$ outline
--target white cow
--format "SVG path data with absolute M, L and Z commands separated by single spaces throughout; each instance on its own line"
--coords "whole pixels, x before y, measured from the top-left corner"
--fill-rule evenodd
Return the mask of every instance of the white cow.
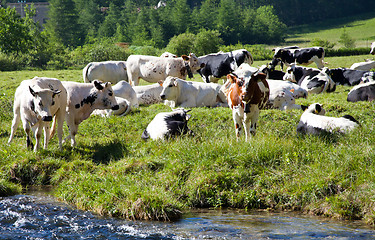
M 129 106 L 132 108 L 135 108 L 139 107 L 138 98 L 137 99 L 137 94 L 131 85 L 127 82 L 123 80 L 112 86 L 115 96 L 123 98 L 128 100 L 130 104 Z
M 75 136 L 77 133 L 79 124 L 90 116 L 92 112 L 96 109 L 107 109 L 118 110 L 119 106 L 116 101 L 114 93 L 110 82 L 103 83 L 95 79 L 92 83 L 81 83 L 66 81 L 62 82 L 67 91 L 67 103 L 66 122 L 68 126 L 69 130 L 69 136 L 64 139 L 64 142 L 71 139 L 71 146 L 73 147 L 76 145 Z M 53 128 L 55 126 L 53 123 Z
M 199 107 L 205 107 L 228 106 L 227 103 L 225 94 L 222 90 L 220 84 L 211 83 L 195 82 L 187 81 L 180 79 L 176 77 L 167 77 L 163 84 L 163 88 L 160 97 L 164 100 L 168 100 L 172 102 L 171 107 L 179 106 L 184 108 Z
M 307 91 L 297 84 L 288 81 L 276 80 L 267 80 L 270 90 L 270 94 L 268 102 L 268 107 L 282 110 L 297 109 L 302 109 L 301 105 L 295 104 L 295 99 L 303 97 L 305 98 L 309 95 Z
M 9 144 L 12 140 L 21 118 L 26 135 L 27 147 L 33 148 L 33 144 L 30 138 L 30 128 L 34 134 L 36 139 L 36 143 L 34 147 L 34 151 L 38 150 L 40 142 L 40 138 L 42 134 L 42 130 L 44 130 L 44 148 L 46 149 L 51 136 L 50 131 L 50 123 L 54 117 L 56 119 L 58 126 L 58 136 L 60 150 L 62 147 L 63 123 L 65 118 L 67 99 L 67 91 L 59 80 L 54 78 L 38 77 L 34 77 L 33 79 L 22 81 L 20 85 L 16 90 L 14 100 L 14 105 L 13 109 L 14 113 L 10 137 L 8 141 Z
M 313 134 L 332 133 L 336 132 L 341 133 L 347 133 L 359 126 L 359 122 L 350 115 L 346 115 L 342 117 L 336 118 L 338 117 L 332 117 L 324 116 L 325 111 L 321 104 L 315 103 L 309 106 L 301 116 L 300 121 L 297 127 L 297 133 L 304 134 Z
M 131 109 L 131 105 L 129 101 L 127 99 L 120 97 L 115 96 L 116 101 L 119 106 L 119 109 L 115 110 L 109 109 L 95 109 L 92 114 L 93 115 L 98 115 L 102 117 L 109 117 L 112 115 L 120 116 L 124 116 L 128 114 L 129 113 Z
M 163 101 L 160 97 L 163 87 L 162 88 L 163 82 L 164 81 L 158 81 L 160 82 L 148 85 L 138 86 L 134 86 L 133 88 L 136 93 L 139 105 L 148 105 L 155 104 L 163 102 Z
M 192 73 L 202 67 L 196 55 L 192 53 L 188 56 L 184 55 L 180 57 L 175 58 L 167 57 L 160 57 L 141 55 L 130 55 L 127 60 L 126 64 L 129 81 L 130 84 L 136 86 L 139 84 L 139 79 L 141 78 L 148 82 L 153 83 L 163 80 L 169 76 L 177 77 L 182 79 L 186 79 L 187 74 L 191 78 L 193 77 Z
M 369 71 L 374 68 L 375 68 L 375 62 L 374 60 L 366 59 L 365 62 L 354 63 L 350 68 L 350 69 L 354 70 Z
M 92 62 L 86 65 L 84 69 L 83 70 L 83 79 L 85 83 L 91 82 L 96 79 L 105 82 L 110 82 L 114 84 L 122 80 L 123 80 L 127 81 L 128 79 L 126 68 L 126 62 L 124 61 L 105 61 L 103 62 Z
M 178 56 L 172 53 L 168 52 L 165 52 L 159 56 L 162 57 L 166 57 L 177 58 Z

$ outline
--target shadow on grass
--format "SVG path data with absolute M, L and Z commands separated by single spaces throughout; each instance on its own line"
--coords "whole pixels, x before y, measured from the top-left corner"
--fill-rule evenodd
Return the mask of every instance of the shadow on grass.
M 104 164 L 108 164 L 109 162 L 114 160 L 116 161 L 122 158 L 123 156 L 128 154 L 128 151 L 123 143 L 118 141 L 114 141 L 105 145 L 101 145 L 97 144 L 92 147 L 94 152 L 93 157 L 93 162 L 98 163 Z

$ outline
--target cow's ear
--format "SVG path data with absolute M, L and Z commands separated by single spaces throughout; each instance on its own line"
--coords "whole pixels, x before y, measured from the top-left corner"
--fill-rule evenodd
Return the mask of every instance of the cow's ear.
M 309 107 L 305 105 L 301 105 L 301 109 L 304 111 Z
M 315 106 L 315 110 L 318 115 L 322 110 L 322 106 L 320 104 L 316 104 Z
M 158 83 L 160 86 L 163 86 L 163 80 L 159 80 Z
M 174 86 L 178 87 L 176 86 L 178 86 L 178 81 L 174 80 L 174 84 L 173 82 Z
M 189 114 L 186 114 L 186 118 L 185 116 L 186 120 L 187 122 L 191 117 L 193 115 Z
M 105 84 L 105 88 L 106 88 L 111 86 L 111 82 L 106 82 Z
M 231 83 L 235 83 L 236 81 L 236 77 L 234 75 L 230 74 L 228 74 L 227 77 L 228 81 L 229 79 Z
M 54 97 L 58 94 L 61 93 L 61 90 L 55 90 L 53 93 L 52 97 Z
M 181 56 L 184 61 L 188 61 L 190 59 L 187 55 L 183 55 Z
M 100 81 L 96 80 L 93 81 L 95 87 L 99 90 L 103 90 L 104 89 Z
M 31 94 L 35 97 L 37 95 L 37 91 L 36 93 L 29 85 L 29 90 Z

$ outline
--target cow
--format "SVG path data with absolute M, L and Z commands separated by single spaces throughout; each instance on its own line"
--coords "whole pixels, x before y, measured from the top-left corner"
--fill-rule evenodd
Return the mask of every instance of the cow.
M 368 71 L 364 71 L 354 70 L 346 68 L 337 68 L 333 69 L 326 69 L 325 71 L 332 79 L 336 84 L 353 86 L 365 81 L 372 81 L 373 79 L 373 73 Z
M 250 134 L 255 135 L 256 133 L 257 123 L 259 115 L 260 110 L 265 107 L 269 97 L 269 92 L 270 92 L 268 84 L 266 80 L 266 75 L 263 73 L 255 73 L 249 78 L 239 78 L 232 74 L 227 74 L 227 80 L 230 84 L 229 89 L 226 91 L 228 104 L 232 111 L 232 115 L 234 123 L 236 136 L 238 141 L 242 132 L 243 127 L 245 131 L 245 140 L 249 142 Z
M 160 94 L 161 100 L 168 100 L 172 102 L 171 107 L 179 106 L 183 108 L 202 107 L 215 107 L 220 106 L 227 107 L 226 101 L 227 102 L 224 92 L 222 90 L 221 85 L 214 83 L 207 83 L 187 81 L 180 79 L 176 77 L 167 77 L 164 82 L 162 91 Z
M 348 133 L 354 129 L 359 126 L 359 122 L 353 117 L 349 115 L 345 115 L 345 116 L 337 118 L 338 117 L 331 117 L 325 116 L 325 111 L 321 104 L 315 103 L 309 106 L 300 117 L 300 120 L 297 126 L 297 134 L 310 134 L 314 135 L 336 133 Z
M 182 79 L 186 79 L 186 75 L 189 75 L 189 79 L 193 77 L 193 72 L 196 71 L 203 66 L 193 52 L 189 56 L 183 55 L 177 58 L 165 57 L 160 57 L 141 55 L 130 55 L 127 60 L 126 64 L 129 81 L 130 84 L 136 86 L 139 84 L 139 79 L 141 78 L 146 81 L 151 83 L 155 83 L 161 80 L 165 79 L 169 76 L 177 77 Z
M 163 101 L 160 96 L 161 93 L 163 89 L 162 84 L 163 86 L 163 81 L 158 81 L 160 82 L 148 85 L 138 86 L 134 86 L 133 88 L 136 93 L 139 105 L 148 105 L 155 104 L 163 102 Z
M 375 55 L 375 50 L 374 52 L 375 48 L 375 42 L 372 42 L 371 47 L 370 54 Z
M 12 122 L 11 133 L 8 141 L 8 145 L 12 140 L 21 118 L 26 137 L 26 146 L 32 148 L 35 152 L 39 149 L 40 141 L 41 134 L 44 129 L 44 149 L 46 149 L 50 138 L 51 138 L 50 123 L 54 117 L 58 125 L 58 129 L 57 130 L 60 150 L 62 147 L 63 125 L 66 113 L 67 95 L 67 91 L 59 80 L 55 78 L 39 77 L 34 77 L 33 79 L 25 80 L 21 82 L 15 93 L 13 110 L 14 116 Z M 30 129 L 34 134 L 37 141 L 34 147 L 30 137 Z
M 365 62 L 360 62 L 352 64 L 353 65 L 349 68 L 353 70 L 369 71 L 370 71 L 370 70 L 375 68 L 375 62 L 374 60 L 366 59 Z
M 278 80 L 283 80 L 283 78 L 285 74 L 285 72 L 278 70 L 277 70 L 273 67 L 270 65 L 262 65 L 259 69 L 259 71 L 265 73 L 267 75 L 267 79 Z
M 65 88 L 67 92 L 66 122 L 69 130 L 69 135 L 65 138 L 63 142 L 71 140 L 71 146 L 74 147 L 76 146 L 75 136 L 77 133 L 79 124 L 90 116 L 92 112 L 96 109 L 107 109 L 118 110 L 119 106 L 116 101 L 114 93 L 110 82 L 106 82 L 104 83 L 95 79 L 92 83 L 82 83 L 67 81 L 62 81 L 62 83 Z M 54 129 L 55 125 L 55 120 L 52 125 Z
M 137 94 L 131 85 L 127 82 L 123 80 L 120 81 L 112 86 L 113 91 L 116 97 L 120 97 L 128 100 L 130 104 L 129 107 L 134 108 L 135 108 L 139 107 L 138 98 L 137 99 Z
M 128 81 L 128 78 L 126 68 L 126 62 L 124 61 L 106 61 L 102 62 L 92 62 L 86 65 L 83 70 L 83 79 L 85 83 L 87 83 L 91 82 L 96 79 L 105 82 L 112 82 L 110 83 L 115 84 L 118 82 L 122 80 Z
M 92 115 L 98 115 L 102 117 L 109 117 L 113 115 L 118 116 L 124 116 L 128 114 L 130 112 L 131 108 L 131 104 L 127 99 L 120 97 L 115 96 L 116 101 L 119 106 L 120 107 L 116 110 L 108 109 L 95 109 L 92 113 Z
M 190 114 L 186 114 L 191 110 L 186 110 L 182 108 L 178 108 L 173 110 L 172 112 L 166 112 L 158 113 L 154 118 L 148 125 L 147 127 L 141 135 L 142 139 L 146 140 L 150 138 L 154 140 L 164 140 L 169 138 L 186 134 L 193 135 L 195 134 L 188 128 L 187 123 L 191 116 Z
M 336 84 L 326 72 L 326 67 L 322 70 L 312 68 L 308 68 L 292 65 L 287 68 L 286 74 L 284 75 L 284 79 L 298 84 L 304 89 L 308 91 L 308 94 L 318 94 L 324 92 L 333 92 L 336 88 Z
M 268 108 L 271 108 L 283 110 L 297 109 L 301 109 L 305 106 L 295 104 L 295 99 L 300 98 L 307 98 L 308 92 L 300 86 L 294 83 L 288 81 L 276 80 L 272 80 L 266 79 L 269 86 L 270 91 L 269 98 L 267 105 Z
M 351 102 L 364 101 L 374 101 L 375 99 L 375 82 L 370 82 L 361 84 L 358 85 L 353 87 L 348 94 L 347 99 L 347 101 Z
M 204 67 L 203 67 L 197 71 L 201 76 L 204 82 L 208 83 L 212 82 L 217 83 L 219 79 L 224 78 L 230 73 L 237 69 L 242 63 L 247 63 L 250 65 L 254 62 L 253 58 L 249 51 L 245 49 L 241 49 L 228 52 L 220 52 L 206 55 L 198 57 L 200 62 L 204 63 Z
M 288 67 L 292 65 L 292 64 L 301 65 L 308 65 L 312 63 L 313 62 L 315 62 L 318 68 L 321 69 L 323 68 L 325 63 L 324 60 L 325 53 L 324 48 L 320 47 L 302 48 L 295 48 L 291 49 L 285 48 L 279 48 L 279 47 L 272 50 L 275 52 L 273 58 L 281 60 L 283 64 L 284 64 Z
M 169 58 L 167 57 L 173 58 L 177 58 L 178 56 L 172 53 L 168 52 L 164 52 L 164 53 L 159 56 L 162 57 L 166 57 Z

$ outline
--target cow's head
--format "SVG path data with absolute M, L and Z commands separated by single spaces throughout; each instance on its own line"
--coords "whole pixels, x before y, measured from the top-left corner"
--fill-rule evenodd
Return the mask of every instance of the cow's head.
M 287 68 L 285 75 L 283 76 L 283 80 L 285 81 L 289 81 L 295 83 L 297 83 L 296 78 L 294 72 L 296 68 L 296 66 L 295 65 L 291 65 L 291 66 Z
M 189 56 L 185 55 L 182 55 L 181 57 L 184 61 L 185 62 L 185 66 L 188 72 L 190 78 L 193 78 L 192 73 L 197 71 L 205 66 L 205 64 L 200 62 L 198 58 L 194 53 L 190 53 L 190 55 Z
M 312 104 L 304 111 L 307 112 L 319 115 L 325 115 L 325 110 L 322 105 L 323 104 L 318 103 L 314 103 Z
M 97 108 L 100 109 L 108 109 L 117 110 L 119 109 L 119 105 L 118 105 L 110 82 L 101 83 L 103 82 L 96 80 L 92 82 L 95 88 L 95 90 L 92 94 L 92 98 L 98 99 L 97 104 Z
M 60 90 L 56 90 L 44 89 L 36 91 L 30 86 L 29 85 L 29 90 L 33 97 L 33 101 L 31 103 L 31 109 L 37 114 L 38 118 L 42 119 L 42 121 L 52 121 L 52 118 L 51 107 L 55 105 L 55 96 L 59 94 L 61 92 Z
M 162 86 L 163 88 L 160 94 L 160 98 L 163 100 L 165 100 L 176 101 L 178 97 L 179 91 L 179 82 L 178 78 L 169 76 L 169 77 L 166 78 Z
M 252 101 L 252 100 L 256 100 L 256 103 L 261 103 L 265 99 L 263 99 L 268 93 L 267 97 L 269 94 L 269 87 L 266 81 L 266 74 L 259 72 L 253 74 L 249 80 L 246 80 L 242 88 L 241 92 L 240 97 L 242 101 L 248 103 Z M 265 100 L 266 101 L 268 100 L 268 96 Z

